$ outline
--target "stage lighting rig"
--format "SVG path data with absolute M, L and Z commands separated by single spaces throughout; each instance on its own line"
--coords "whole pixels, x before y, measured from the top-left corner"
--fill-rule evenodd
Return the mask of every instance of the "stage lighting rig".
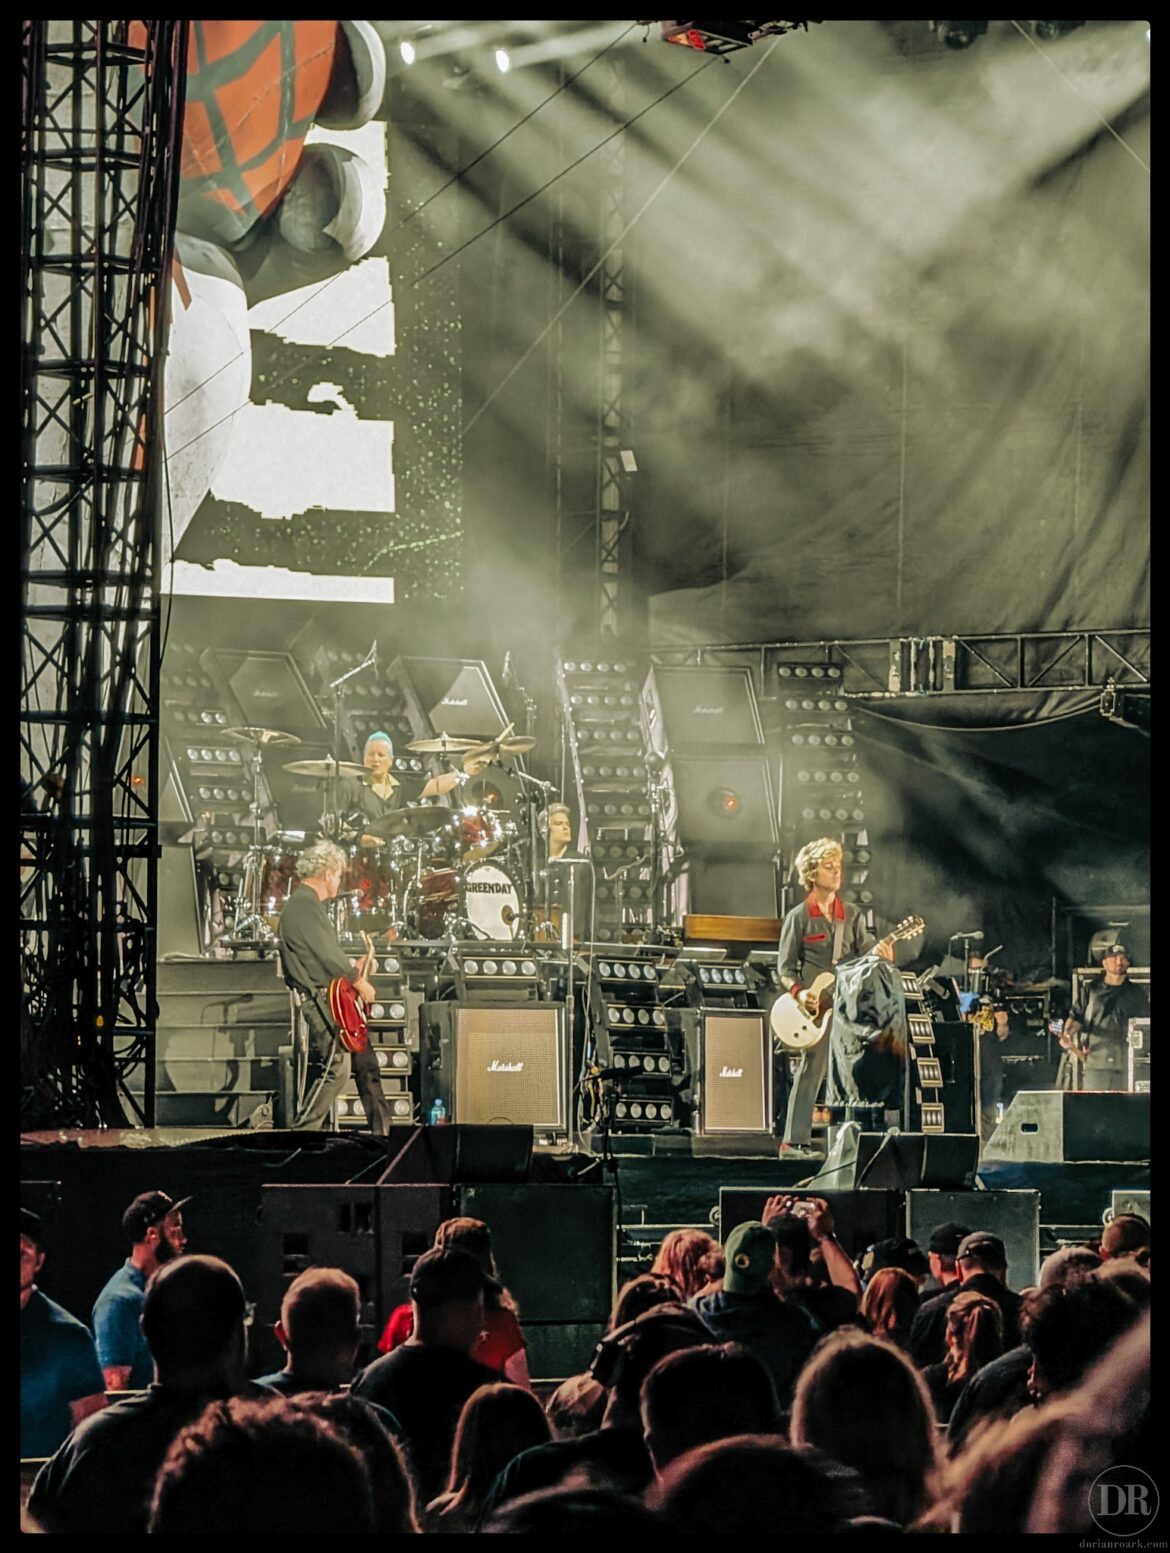
M 766 37 L 782 35 L 796 29 L 808 30 L 810 21 L 690 20 L 659 20 L 657 24 L 664 41 L 716 55 L 722 55 L 748 47 Z M 655 24 L 652 20 L 639 20 L 636 25 L 648 28 Z

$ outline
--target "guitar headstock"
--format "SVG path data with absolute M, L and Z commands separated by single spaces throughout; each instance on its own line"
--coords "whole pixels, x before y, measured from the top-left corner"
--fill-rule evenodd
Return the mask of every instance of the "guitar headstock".
M 923 932 L 925 928 L 924 919 L 916 915 L 905 917 L 889 934 L 885 935 L 886 941 L 892 942 L 911 938 Z

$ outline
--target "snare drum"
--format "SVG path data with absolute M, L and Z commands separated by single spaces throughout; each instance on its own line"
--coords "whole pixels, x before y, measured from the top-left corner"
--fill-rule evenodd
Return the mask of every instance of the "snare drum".
M 508 941 L 521 937 L 524 924 L 520 894 L 510 874 L 495 864 L 480 862 L 472 865 L 464 873 L 461 889 L 462 913 L 473 936 L 494 941 Z

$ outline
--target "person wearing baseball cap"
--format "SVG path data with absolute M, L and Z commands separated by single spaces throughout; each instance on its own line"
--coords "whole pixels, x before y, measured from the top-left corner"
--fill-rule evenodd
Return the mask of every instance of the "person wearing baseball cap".
M 690 1303 L 718 1342 L 737 1342 L 760 1360 L 772 1377 L 781 1407 L 788 1405 L 798 1372 L 815 1343 L 817 1334 L 809 1315 L 795 1303 L 779 1300 L 771 1282 L 777 1258 L 777 1242 L 771 1231 L 760 1221 L 749 1221 L 735 1226 L 725 1244 L 725 1270 L 721 1291 L 697 1296 Z
M 947 1222 L 935 1227 L 928 1240 L 927 1257 L 931 1275 L 937 1280 L 941 1288 L 932 1293 L 924 1293 L 912 1324 L 907 1349 L 915 1362 L 921 1369 L 942 1362 L 946 1355 L 946 1327 L 949 1305 L 961 1290 L 962 1286 L 956 1258 L 960 1245 L 970 1233 L 968 1227 L 954 1222 Z
M 1022 1297 L 1007 1286 L 1007 1261 L 1004 1243 L 1000 1237 L 988 1231 L 976 1231 L 963 1238 L 956 1254 L 961 1289 L 985 1294 L 999 1305 L 1003 1318 L 1003 1339 L 1005 1351 L 1019 1343 L 1019 1315 Z
M 92 1335 L 83 1323 L 37 1288 L 35 1280 L 45 1260 L 43 1222 L 38 1214 L 21 1207 L 21 1259 L 20 1371 L 21 1389 L 20 1453 L 23 1458 L 49 1457 L 82 1420 L 106 1405 L 103 1380 Z
M 491 1282 L 473 1255 L 454 1247 L 436 1247 L 419 1256 L 408 1283 L 414 1324 L 410 1337 L 390 1353 L 377 1358 L 354 1378 L 352 1394 L 387 1409 L 401 1424 L 402 1435 L 423 1504 L 438 1495 L 445 1485 L 455 1431 L 464 1401 L 480 1386 L 499 1382 L 499 1374 L 470 1357 L 485 1325 L 484 1297 Z
M 861 1271 L 867 1281 L 877 1272 L 886 1268 L 894 1268 L 908 1273 L 920 1288 L 928 1275 L 929 1269 L 927 1259 L 915 1240 L 905 1237 L 891 1237 L 877 1242 L 868 1248 L 862 1259 Z
M 138 1390 L 150 1385 L 154 1375 L 154 1364 L 140 1325 L 147 1284 L 155 1271 L 184 1252 L 187 1244 L 181 1209 L 192 1200 L 188 1197 L 176 1201 L 159 1189 L 138 1194 L 122 1215 L 122 1230 L 130 1248 L 129 1256 L 103 1287 L 93 1307 L 92 1322 L 107 1391 Z
M 1059 1037 L 1060 1043 L 1081 1065 L 1078 1088 L 1089 1090 L 1125 1090 L 1128 1086 L 1128 1066 L 1127 1059 L 1129 1020 L 1149 1016 L 1149 1000 L 1144 988 L 1129 980 L 1129 957 L 1125 943 L 1117 941 L 1106 946 L 1102 956 L 1102 976 L 1084 983 L 1072 1006 Z

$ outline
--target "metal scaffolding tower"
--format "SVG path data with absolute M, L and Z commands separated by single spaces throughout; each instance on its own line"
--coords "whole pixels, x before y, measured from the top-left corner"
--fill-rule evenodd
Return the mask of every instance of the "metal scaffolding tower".
M 22 300 L 21 1123 L 23 1127 L 116 1125 L 153 1119 L 159 605 L 156 573 L 162 469 L 162 374 L 185 77 L 187 24 L 172 20 L 141 23 L 25 20 L 22 33 Z M 125 1076 L 140 1065 L 147 1070 L 144 1108 L 128 1099 Z

